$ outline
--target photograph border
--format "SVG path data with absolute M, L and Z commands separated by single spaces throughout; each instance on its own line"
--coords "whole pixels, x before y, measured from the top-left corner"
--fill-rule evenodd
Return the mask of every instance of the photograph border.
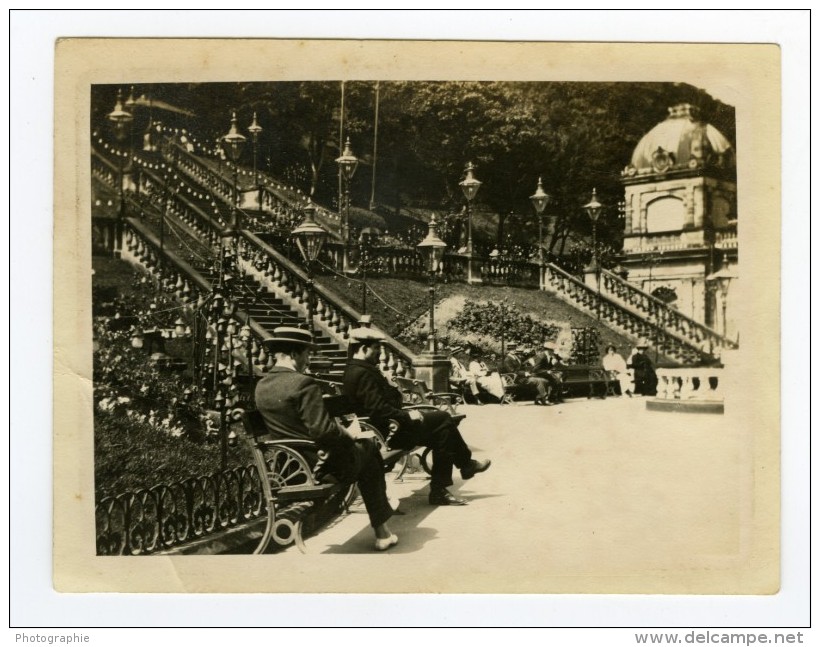
M 75 380 L 78 375 L 82 377 L 83 370 L 77 370 L 75 365 L 71 363 L 67 363 L 66 366 L 70 369 L 66 371 L 66 375 Z M 65 248 L 69 254 L 73 253 L 71 249 L 77 249 L 71 244 L 78 242 L 75 240 L 71 240 L 70 237 L 67 239 L 60 238 L 59 240 L 61 245 L 65 243 Z M 58 433 L 55 437 L 55 442 L 59 444 L 60 438 Z M 744 272 L 743 276 L 745 281 L 747 275 L 745 271 L 749 268 L 744 267 Z M 744 254 L 746 253 L 745 250 L 747 249 L 745 241 L 741 243 L 744 248 Z M 746 229 L 745 230 L 746 225 L 746 221 L 745 220 L 742 229 L 745 235 Z M 741 140 L 741 130 L 739 127 L 739 132 L 738 137 L 740 143 Z M 752 335 L 750 342 L 753 343 L 757 340 Z M 78 147 L 84 145 L 78 139 L 77 143 Z M 770 269 L 770 266 L 764 266 L 764 270 Z M 742 197 L 743 191 L 739 189 L 739 193 Z M 766 359 L 771 359 L 771 356 L 766 356 Z M 765 342 L 765 339 L 762 338 L 759 340 Z M 573 78 L 573 80 L 583 80 L 581 79 Z M 81 100 L 81 98 L 77 96 L 77 100 Z M 763 278 L 764 279 L 763 283 L 765 284 L 765 275 Z M 773 328 L 768 328 L 769 332 Z M 57 152 L 59 158 L 59 149 Z M 739 144 L 739 148 L 741 148 L 741 144 Z M 755 274 L 750 275 L 753 277 Z M 58 372 L 61 371 L 57 368 Z M 696 85 L 698 83 L 692 83 Z M 743 210 L 742 206 L 740 210 Z M 78 234 L 80 232 L 75 232 Z M 57 287 L 59 288 L 59 283 Z M 60 291 L 58 288 L 58 293 Z M 740 121 L 740 118 L 737 120 Z M 774 121 L 777 123 L 777 120 Z M 740 199 L 744 199 L 743 197 Z M 57 213 L 59 213 L 59 209 L 58 211 Z M 58 482 L 60 482 L 59 480 L 58 478 Z M 59 122 L 58 125 L 59 128 Z M 59 201 L 59 195 L 58 198 Z M 58 346 L 59 349 L 59 343 Z M 58 81 L 59 83 L 59 78 Z M 740 153 L 739 156 L 740 158 Z M 744 340 L 745 342 L 745 337 Z M 775 362 L 776 364 L 776 359 Z

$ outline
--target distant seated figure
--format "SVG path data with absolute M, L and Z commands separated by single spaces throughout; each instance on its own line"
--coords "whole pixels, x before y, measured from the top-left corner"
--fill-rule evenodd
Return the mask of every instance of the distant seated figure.
M 461 348 L 451 351 L 449 359 L 451 367 L 450 369 L 449 380 L 450 385 L 463 395 L 465 387 L 469 389 L 472 395 L 478 404 L 481 404 L 478 395 L 480 390 L 476 380 L 464 366 L 454 353 Z
M 491 371 L 485 362 L 481 360 L 477 349 L 471 347 L 468 351 L 470 357 L 470 361 L 468 369 L 469 374 L 476 385 L 500 401 L 504 398 L 504 385 L 501 377 L 497 371 Z
M 656 396 L 658 379 L 656 375 L 654 366 L 649 358 L 645 353 L 648 347 L 648 341 L 642 340 L 637 343 L 629 362 L 628 367 L 632 368 L 634 377 L 634 391 L 637 395 Z
M 616 352 L 616 347 L 611 344 L 606 347 L 606 352 L 602 360 L 602 366 L 608 373 L 610 378 L 619 382 L 621 393 L 632 397 L 633 383 L 632 376 L 623 357 Z
M 563 375 L 559 369 L 565 365 L 556 351 L 556 344 L 550 340 L 543 343 L 543 350 L 536 355 L 533 360 L 532 374 L 536 377 L 542 378 L 548 381 L 549 385 L 549 392 L 548 401 L 542 404 L 559 403 L 563 401 Z
M 536 394 L 534 404 L 547 406 L 550 405 L 550 384 L 547 379 L 533 375 L 531 371 L 531 365 L 525 363 L 521 356 L 525 356 L 529 353 L 523 349 L 519 352 L 512 347 L 502 361 L 504 372 L 510 374 L 514 375 L 514 380 L 516 385 L 534 387 Z

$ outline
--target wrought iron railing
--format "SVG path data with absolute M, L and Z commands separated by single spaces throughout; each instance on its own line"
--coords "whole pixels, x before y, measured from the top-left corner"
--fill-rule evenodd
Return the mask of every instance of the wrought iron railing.
M 147 555 L 170 550 L 228 529 L 238 527 L 267 513 L 257 471 L 254 466 L 245 466 L 209 475 L 189 478 L 182 481 L 102 498 L 95 505 L 96 531 L 96 549 L 98 555 Z

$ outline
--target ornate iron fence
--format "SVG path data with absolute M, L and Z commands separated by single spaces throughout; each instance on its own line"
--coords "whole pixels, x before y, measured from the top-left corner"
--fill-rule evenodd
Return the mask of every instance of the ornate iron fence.
M 99 500 L 95 508 L 97 554 L 102 556 L 113 555 L 147 555 L 170 549 L 246 523 L 267 514 L 257 471 L 252 465 L 210 475 L 195 477 L 178 482 L 158 485 L 148 489 L 142 489 Z

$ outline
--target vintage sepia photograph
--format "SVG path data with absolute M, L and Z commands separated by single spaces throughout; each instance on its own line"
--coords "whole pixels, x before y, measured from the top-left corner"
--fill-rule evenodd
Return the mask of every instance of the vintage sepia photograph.
M 668 593 L 775 594 L 779 588 L 779 375 L 759 373 L 759 366 L 780 361 L 777 348 L 760 343 L 779 330 L 779 237 L 760 226 L 779 223 L 778 50 L 773 46 L 321 41 L 220 41 L 67 39 L 56 49 L 57 157 L 55 239 L 55 342 L 74 340 L 68 361 L 86 381 L 55 380 L 55 400 L 73 404 L 55 420 L 55 497 L 69 504 L 55 507 L 55 587 L 63 591 L 410 593 Z M 561 68 L 538 65 L 561 52 Z

